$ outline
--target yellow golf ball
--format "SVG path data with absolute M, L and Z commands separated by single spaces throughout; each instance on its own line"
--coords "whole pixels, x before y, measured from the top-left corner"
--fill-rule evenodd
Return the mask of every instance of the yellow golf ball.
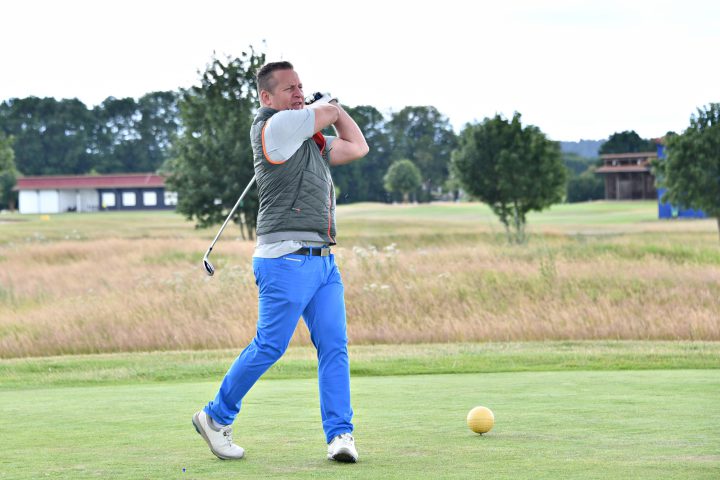
M 467 416 L 467 422 L 468 426 L 473 432 L 481 434 L 488 432 L 493 428 L 494 422 L 494 415 L 492 411 L 486 407 L 482 406 L 478 406 L 472 409 L 471 409 Z

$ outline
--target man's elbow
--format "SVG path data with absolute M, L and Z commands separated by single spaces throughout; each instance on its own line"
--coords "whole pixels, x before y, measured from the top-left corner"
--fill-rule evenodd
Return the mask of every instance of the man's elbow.
M 362 158 L 369 153 L 369 148 L 366 142 L 363 142 L 359 144 L 347 143 L 342 145 L 342 149 L 337 148 L 331 156 L 330 164 L 333 166 L 343 165 Z
M 356 158 L 361 158 L 366 156 L 369 152 L 369 147 L 367 143 L 363 142 L 358 148 L 358 153 L 357 151 L 358 157 Z
M 367 144 L 362 144 L 360 145 L 355 145 L 350 155 L 351 161 L 360 159 L 366 156 L 369 152 L 369 148 Z

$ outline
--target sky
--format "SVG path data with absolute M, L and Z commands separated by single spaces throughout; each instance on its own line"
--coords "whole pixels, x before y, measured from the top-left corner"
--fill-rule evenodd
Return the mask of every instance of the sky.
M 236 57 L 251 47 L 266 54 L 268 61 L 287 60 L 293 63 L 307 93 L 327 90 L 348 106 L 371 105 L 387 115 L 411 105 L 432 105 L 448 118 L 455 130 L 498 114 L 508 117 L 521 112 L 523 123 L 536 125 L 553 140 L 603 139 L 617 131 L 634 130 L 645 138 L 659 137 L 671 130 L 682 132 L 697 108 L 720 100 L 720 1 L 610 0 L 401 1 L 351 0 L 340 2 L 291 1 L 159 0 L 90 1 L 80 0 L 4 0 L 0 9 L 0 101 L 31 96 L 80 99 L 91 108 L 110 96 L 137 98 L 151 91 L 184 89 L 196 84 L 213 55 Z

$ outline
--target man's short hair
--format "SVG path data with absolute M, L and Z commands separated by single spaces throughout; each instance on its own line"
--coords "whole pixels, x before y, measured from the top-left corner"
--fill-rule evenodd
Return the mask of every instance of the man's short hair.
M 263 90 L 265 90 L 272 93 L 275 87 L 277 86 L 273 76 L 273 72 L 279 70 L 293 70 L 294 68 L 290 62 L 284 61 L 274 62 L 265 64 L 257 73 L 257 83 L 258 93 Z

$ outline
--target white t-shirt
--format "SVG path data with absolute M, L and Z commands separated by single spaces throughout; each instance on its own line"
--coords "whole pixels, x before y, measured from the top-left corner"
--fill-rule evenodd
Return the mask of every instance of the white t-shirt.
M 315 112 L 311 109 L 303 109 L 301 110 L 287 110 L 281 111 L 272 116 L 265 124 L 262 138 L 264 152 L 269 161 L 275 164 L 284 163 L 299 149 L 303 142 L 314 135 Z M 277 258 L 295 251 L 303 247 L 311 246 L 316 247 L 325 245 L 317 242 L 304 242 L 292 240 L 286 240 L 256 246 L 253 257 L 266 258 Z M 326 136 L 326 150 L 329 156 L 331 143 L 336 137 Z

